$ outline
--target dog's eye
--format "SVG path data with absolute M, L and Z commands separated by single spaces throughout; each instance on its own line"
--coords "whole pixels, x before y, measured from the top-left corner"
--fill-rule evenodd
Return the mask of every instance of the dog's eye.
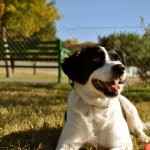
M 102 60 L 98 57 L 96 57 L 92 59 L 93 61 L 94 62 L 98 62 Z
M 121 58 L 117 53 L 113 52 L 111 53 L 110 54 L 110 59 L 113 61 L 121 61 Z
M 121 61 L 121 58 L 119 56 L 115 58 L 115 61 Z
M 116 57 L 110 60 L 114 61 L 121 61 L 121 58 L 120 57 Z

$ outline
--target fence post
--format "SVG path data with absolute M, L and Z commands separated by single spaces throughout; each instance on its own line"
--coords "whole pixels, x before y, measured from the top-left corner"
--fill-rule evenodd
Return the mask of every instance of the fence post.
M 62 54 L 63 56 L 62 51 L 62 43 L 60 39 L 58 39 L 58 83 L 61 83 L 62 77 L 62 69 L 61 65 L 62 61 Z

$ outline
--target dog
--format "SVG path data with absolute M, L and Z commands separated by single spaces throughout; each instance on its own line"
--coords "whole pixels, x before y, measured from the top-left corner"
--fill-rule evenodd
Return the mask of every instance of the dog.
M 67 118 L 58 143 L 56 150 L 78 150 L 82 148 L 86 145 L 90 144 L 94 147 L 99 150 L 132 150 L 133 148 L 131 137 L 131 133 L 135 135 L 139 140 L 147 143 L 150 142 L 150 138 L 143 131 L 150 129 L 150 122 L 144 124 L 140 119 L 138 113 L 135 107 L 128 99 L 121 95 L 121 91 L 123 90 L 123 81 L 125 80 L 126 74 L 125 63 L 123 55 L 118 51 L 108 51 L 103 47 L 98 46 L 88 47 L 84 47 L 80 50 L 71 55 L 68 59 L 67 57 L 62 64 L 62 68 L 64 72 L 69 78 L 73 83 L 73 89 L 70 94 L 68 100 L 67 114 Z

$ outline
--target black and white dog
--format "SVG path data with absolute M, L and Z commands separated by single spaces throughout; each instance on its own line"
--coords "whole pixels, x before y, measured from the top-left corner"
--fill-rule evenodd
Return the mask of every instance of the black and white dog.
M 122 82 L 125 80 L 126 72 L 123 57 L 119 53 L 115 51 L 107 52 L 104 47 L 94 46 L 96 47 L 86 47 L 70 56 L 70 57 L 65 59 L 64 63 L 62 65 L 63 70 L 68 77 L 74 82 L 74 88 L 70 94 L 68 99 L 67 118 L 56 150 L 78 150 L 84 145 L 89 143 L 96 147 L 99 150 L 132 150 L 133 148 L 131 139 L 130 134 L 131 133 L 137 136 L 139 140 L 147 143 L 150 142 L 150 138 L 144 133 L 144 130 L 150 129 L 150 123 L 143 123 L 140 119 L 137 111 L 133 104 L 126 98 L 120 94 L 122 90 L 123 86 Z M 122 108 L 125 113 L 125 118 L 123 113 Z

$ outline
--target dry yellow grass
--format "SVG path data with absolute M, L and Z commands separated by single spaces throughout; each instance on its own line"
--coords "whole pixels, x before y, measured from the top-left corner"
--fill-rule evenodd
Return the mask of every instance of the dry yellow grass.
M 0 134 L 1 138 L 0 143 L 0 149 L 13 150 L 54 150 L 56 146 L 63 126 L 64 118 L 64 113 L 66 109 L 66 101 L 71 88 L 68 84 L 32 84 L 10 83 L 1 83 L 0 86 Z M 147 96 L 150 91 L 150 87 L 144 88 L 134 87 L 136 88 L 128 88 L 124 94 L 129 98 L 131 98 L 133 102 L 137 108 L 141 117 L 143 121 L 150 121 L 150 116 L 149 112 L 150 104 L 150 99 L 147 99 Z M 134 150 L 143 150 L 145 143 L 141 143 L 135 138 L 133 138 Z M 148 134 L 150 135 L 150 131 Z

